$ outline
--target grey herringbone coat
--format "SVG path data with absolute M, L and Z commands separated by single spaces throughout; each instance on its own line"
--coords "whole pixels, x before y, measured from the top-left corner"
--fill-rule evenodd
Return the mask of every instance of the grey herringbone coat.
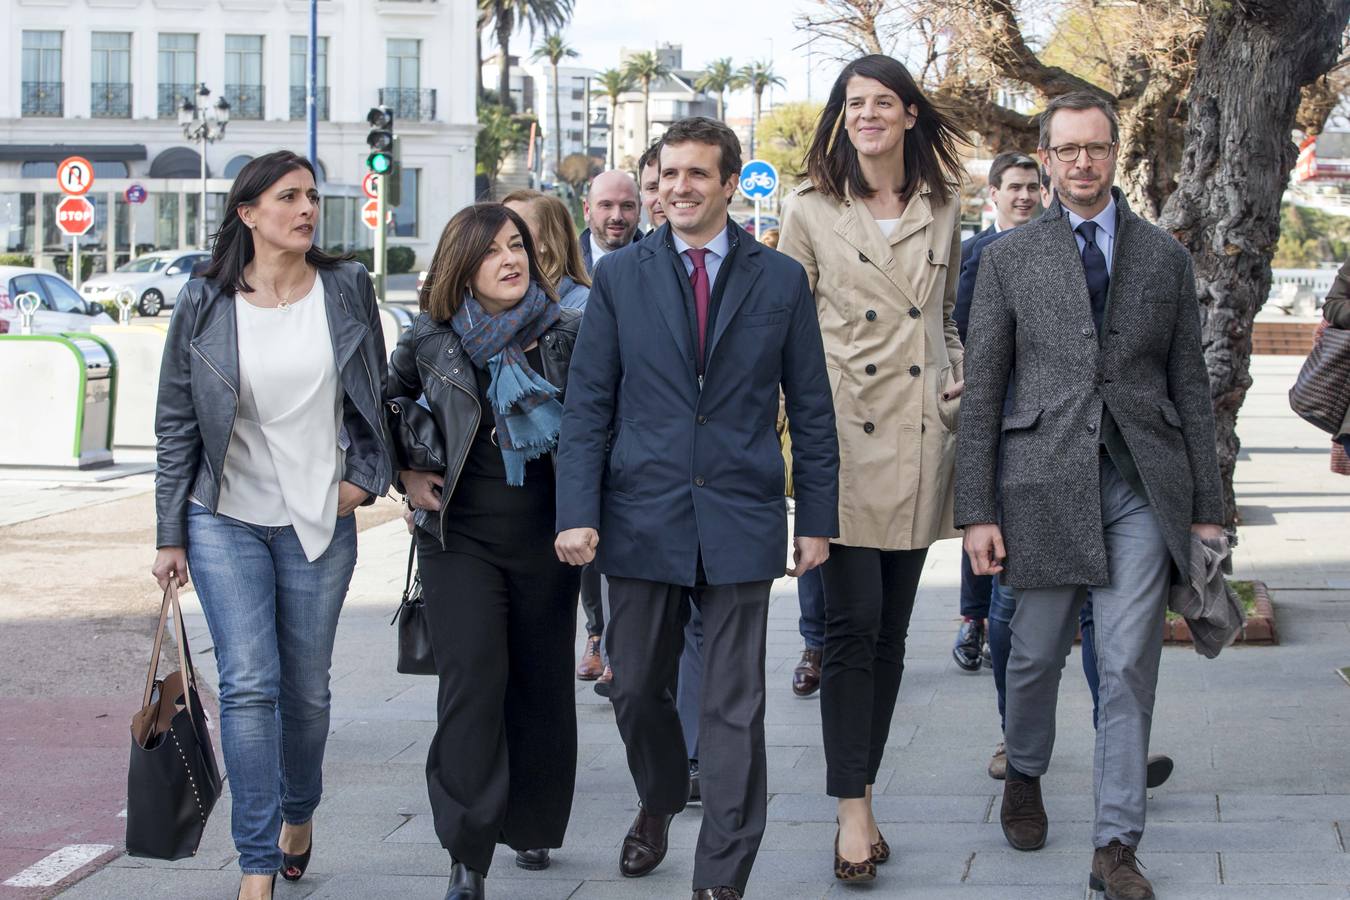
M 1119 191 L 1114 192 L 1119 215 L 1103 340 L 1097 339 L 1081 258 L 1066 212 L 1057 202 L 1041 217 L 984 248 L 971 312 L 958 436 L 955 511 L 956 526 L 1001 521 L 1007 555 L 1004 579 L 1016 588 L 1110 583 L 1099 497 L 1099 443 L 1103 406 L 1109 407 L 1129 447 L 1177 568 L 1188 572 L 1191 523 L 1223 523 L 1224 511 L 1216 454 L 1213 409 L 1201 347 L 1198 310 L 1191 257 L 1175 239 L 1131 212 Z M 1003 414 L 1008 378 L 1013 382 L 1013 411 Z M 1002 443 L 1002 475 L 995 475 Z

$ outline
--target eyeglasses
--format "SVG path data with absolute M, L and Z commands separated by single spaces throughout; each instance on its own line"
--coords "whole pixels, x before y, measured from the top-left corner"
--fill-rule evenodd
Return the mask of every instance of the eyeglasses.
M 1079 157 L 1081 152 L 1086 150 L 1089 159 L 1098 161 L 1106 159 L 1115 147 L 1116 142 L 1104 143 L 1098 143 L 1081 144 L 1065 144 L 1047 149 L 1060 161 L 1066 163 L 1075 162 Z

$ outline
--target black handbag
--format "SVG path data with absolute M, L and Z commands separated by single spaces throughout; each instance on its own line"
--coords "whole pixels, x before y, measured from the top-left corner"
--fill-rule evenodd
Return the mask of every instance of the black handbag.
M 410 548 L 405 587 L 400 604 L 390 624 L 397 623 L 398 647 L 396 670 L 401 674 L 432 675 L 437 674 L 419 575 L 414 575 L 414 562 L 417 540 L 413 538 Z
M 444 440 L 430 411 L 412 398 L 401 397 L 386 400 L 387 422 L 393 437 L 397 456 L 398 469 L 442 473 L 446 471 Z
M 172 577 L 164 594 L 141 708 L 131 719 L 132 742 L 128 775 L 126 826 L 126 846 L 129 856 L 173 860 L 195 856 L 208 818 L 221 792 L 221 780 L 198 690 L 179 603 L 177 581 Z M 180 669 L 159 681 L 156 676 L 170 605 L 175 625 Z

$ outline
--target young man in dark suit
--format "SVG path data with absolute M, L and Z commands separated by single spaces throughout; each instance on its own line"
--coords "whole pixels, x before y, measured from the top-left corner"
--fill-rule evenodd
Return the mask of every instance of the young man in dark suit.
M 816 567 L 828 556 L 828 539 L 837 534 L 838 452 L 832 400 L 815 308 L 804 270 L 793 260 L 761 245 L 727 218 L 740 167 L 740 142 L 723 123 L 700 117 L 678 121 L 666 132 L 660 154 L 660 201 L 669 223 L 639 243 L 616 252 L 598 268 L 570 374 L 558 462 L 558 555 L 575 566 L 592 562 L 609 579 L 611 616 L 606 637 L 615 678 L 611 697 L 642 806 L 620 852 L 620 871 L 631 878 L 649 873 L 666 855 L 669 820 L 686 806 L 689 790 L 686 749 L 672 692 L 691 590 L 702 614 L 704 662 L 700 746 L 704 812 L 693 872 L 694 900 L 733 900 L 742 896 L 767 820 L 767 772 L 763 717 L 767 609 L 772 581 L 783 574 L 788 535 L 782 458 L 775 429 L 781 389 L 791 427 L 796 504 L 793 576 Z

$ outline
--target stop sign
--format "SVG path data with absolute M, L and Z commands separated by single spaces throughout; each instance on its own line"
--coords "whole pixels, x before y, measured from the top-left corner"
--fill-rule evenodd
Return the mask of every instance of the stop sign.
M 56 223 L 59 229 L 68 236 L 84 235 L 94 226 L 94 206 L 89 200 L 82 196 L 67 196 L 56 206 Z

